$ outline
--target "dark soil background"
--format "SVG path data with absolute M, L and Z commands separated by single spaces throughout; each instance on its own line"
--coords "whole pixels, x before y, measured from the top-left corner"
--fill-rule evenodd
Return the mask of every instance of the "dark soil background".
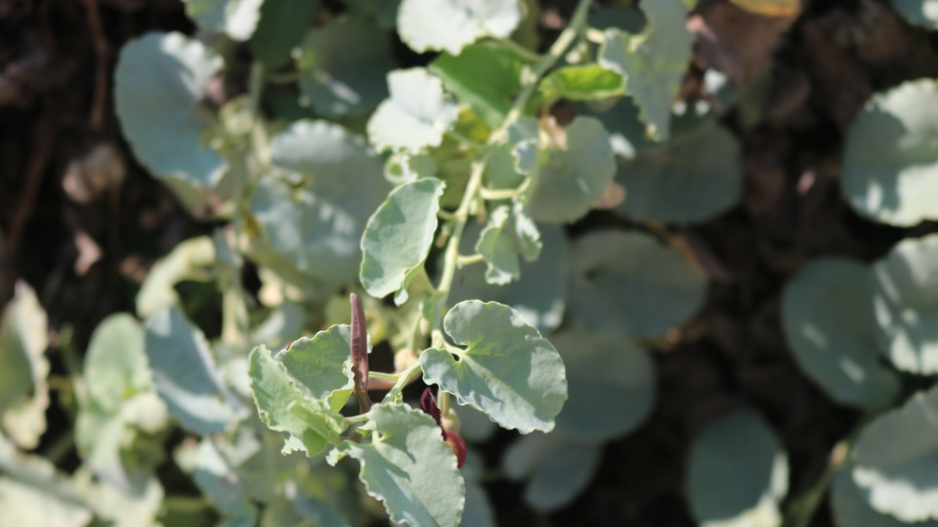
M 717 66 L 739 83 L 769 74 L 768 90 L 757 121 L 733 110 L 725 120 L 744 145 L 745 194 L 739 206 L 710 222 L 665 234 L 680 239 L 712 277 L 707 307 L 679 334 L 652 345 L 660 374 L 657 408 L 644 426 L 626 438 L 608 445 L 594 482 L 573 504 L 551 515 L 538 515 L 523 505 L 520 486 L 500 481 L 488 486 L 501 525 L 693 526 L 683 495 L 682 482 L 691 440 L 704 423 L 731 407 L 750 404 L 762 411 L 782 439 L 790 457 L 792 496 L 809 487 L 827 464 L 832 446 L 856 424 L 859 413 L 832 403 L 800 372 L 785 344 L 779 321 L 779 295 L 786 281 L 811 259 L 828 254 L 871 260 L 882 256 L 897 240 L 938 230 L 933 222 L 905 230 L 874 224 L 856 216 L 840 195 L 838 180 L 844 135 L 853 117 L 871 94 L 917 77 L 938 77 L 938 35 L 906 23 L 885 0 L 806 1 L 799 17 L 762 17 L 742 11 L 725 0 L 703 0 L 688 25 L 700 35 L 685 91 L 693 94 L 706 67 Z M 64 370 L 54 337 L 71 332 L 82 350 L 96 324 L 111 312 L 133 310 L 133 298 L 150 265 L 179 242 L 212 229 L 186 215 L 168 192 L 136 163 L 121 136 L 112 105 L 111 75 L 121 43 L 150 29 L 193 31 L 179 0 L 0 0 L 0 308 L 10 299 L 16 279 L 26 280 L 38 293 L 54 332 L 50 357 L 56 370 Z M 541 26 L 547 40 L 558 32 L 575 1 L 543 0 Z M 608 213 L 593 213 L 573 228 L 577 232 L 615 221 Z M 51 405 L 49 438 L 70 426 Z M 822 505 L 812 525 L 832 525 L 828 510 Z M 398 45 L 403 63 L 426 61 Z M 321 9 L 340 11 L 340 1 L 325 1 Z M 122 185 L 110 177 L 125 169 Z

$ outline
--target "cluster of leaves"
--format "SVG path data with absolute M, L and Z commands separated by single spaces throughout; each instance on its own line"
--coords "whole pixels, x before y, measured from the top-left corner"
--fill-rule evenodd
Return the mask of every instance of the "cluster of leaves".
M 547 512 L 570 503 L 591 479 L 605 443 L 638 428 L 654 406 L 656 374 L 642 341 L 664 337 L 694 316 L 706 297 L 707 279 L 666 227 L 704 221 L 734 206 L 741 193 L 740 145 L 719 121 L 751 93 L 709 70 L 703 95 L 676 103 L 695 40 L 684 24 L 691 1 L 643 0 L 639 6 L 594 10 L 581 0 L 562 33 L 539 54 L 536 2 L 451 0 L 347 0 L 342 14 L 329 13 L 314 1 L 188 0 L 187 12 L 200 28 L 199 39 L 176 33 L 148 33 L 123 46 L 115 75 L 115 102 L 123 131 L 138 160 L 171 189 L 193 216 L 225 223 L 212 236 L 186 240 L 152 268 L 137 297 L 136 316 L 116 313 L 97 327 L 83 361 L 69 375 L 80 469 L 67 477 L 41 457 L 22 453 L 37 446 L 49 401 L 44 316 L 31 290 L 21 285 L 0 326 L 0 523 L 14 525 L 203 525 L 219 514 L 225 525 L 353 525 L 374 512 L 375 497 L 393 522 L 415 525 L 492 525 L 495 521 L 481 481 L 489 470 L 474 449 L 497 425 L 523 433 L 505 452 L 500 473 L 526 484 L 524 498 L 531 507 Z M 935 302 L 938 238 L 906 241 L 878 263 L 817 260 L 789 285 L 784 298 L 784 325 L 789 342 L 804 370 L 838 402 L 880 412 L 902 393 L 902 372 L 931 376 L 938 370 Z M 845 155 L 843 191 L 860 213 L 899 226 L 937 218 L 933 114 L 938 86 L 924 79 L 876 96 L 853 124 Z M 849 442 L 851 455 L 832 480 L 834 511 L 839 525 L 887 525 L 938 520 L 930 493 L 938 444 L 931 437 L 938 388 L 913 395 L 903 408 L 882 413 Z M 687 478 L 689 507 L 702 525 L 781 525 L 788 486 L 787 454 L 756 412 L 744 409 L 709 424 L 693 446 Z M 153 470 L 164 461 L 163 442 L 177 425 L 187 434 L 172 456 L 215 509 L 188 506 L 184 496 L 167 496 Z M 223 318 L 220 336 L 208 340 L 179 284 L 193 281 L 218 294 Z M 232 82 L 245 47 L 252 56 L 246 92 L 213 109 L 204 100 L 212 82 Z M 596 209 L 612 210 L 637 228 L 592 231 L 572 239 L 562 228 Z M 400 69 L 390 46 L 393 30 L 415 52 L 437 52 L 426 66 Z M 404 388 L 418 378 L 436 390 L 439 407 L 405 400 Z M 367 357 L 373 344 L 393 351 L 395 372 L 370 371 Z M 808 517 L 831 478 L 822 478 L 815 493 L 794 501 L 792 517 Z M 240 276 L 249 261 L 262 283 L 256 294 L 245 289 Z M 349 292 L 363 297 L 364 318 L 346 307 Z M 563 101 L 576 115 L 565 121 L 550 111 Z M 770 2 L 733 1 L 756 12 Z M 468 454 L 453 446 L 454 435 L 468 442 Z M 374 403 L 368 389 L 385 393 Z

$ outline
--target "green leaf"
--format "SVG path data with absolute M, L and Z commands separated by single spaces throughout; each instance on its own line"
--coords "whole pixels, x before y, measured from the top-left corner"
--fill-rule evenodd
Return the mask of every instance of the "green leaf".
M 548 512 L 561 508 L 569 504 L 586 488 L 599 464 L 603 447 L 599 444 L 582 443 L 568 439 L 564 435 L 556 433 L 546 434 L 535 433 L 521 438 L 508 448 L 502 460 L 502 467 L 508 477 L 514 480 L 528 480 L 523 496 L 526 503 L 536 510 Z
M 147 481 L 142 485 L 139 492 L 127 493 L 105 481 L 98 481 L 92 482 L 90 474 L 79 472 L 76 483 L 77 490 L 93 510 L 96 516 L 109 522 L 109 527 L 162 527 L 164 523 L 156 518 L 163 506 L 164 491 L 158 479 L 151 475 Z
M 625 88 L 625 81 L 621 74 L 602 67 L 597 64 L 589 64 L 563 67 L 555 70 L 542 79 L 539 88 L 546 98 L 563 98 L 579 101 L 601 99 L 622 95 Z
M 457 56 L 444 52 L 431 63 L 430 69 L 442 79 L 443 85 L 461 101 L 469 105 L 481 119 L 493 129 L 502 125 L 512 105 L 512 98 L 522 91 L 521 76 L 525 64 L 515 53 L 501 46 L 491 43 L 467 45 Z
M 454 55 L 458 55 L 463 47 L 482 37 L 487 36 L 507 38 L 516 27 L 523 16 L 517 0 L 498 1 L 482 0 L 403 0 L 398 11 L 397 26 L 402 40 L 415 51 L 444 50 Z
M 565 129 L 566 144 L 550 151 L 550 159 L 540 170 L 540 176 L 529 204 L 532 217 L 538 221 L 557 223 L 572 222 L 584 216 L 600 199 L 613 179 L 616 169 L 609 138 L 602 124 L 595 118 L 579 116 Z
M 346 5 L 350 15 L 361 17 L 370 17 L 374 19 L 383 27 L 389 29 L 394 29 L 396 25 L 396 19 L 399 6 L 401 0 L 346 0 Z
M 849 129 L 844 150 L 841 188 L 846 198 L 859 213 L 873 220 L 899 226 L 911 226 L 927 219 L 938 220 L 938 203 L 932 198 L 938 191 L 938 82 L 932 78 L 906 82 L 888 91 L 875 95 L 859 113 Z
M 423 68 L 412 68 L 403 70 L 394 70 L 387 75 L 390 98 L 381 103 L 368 122 L 367 128 L 370 141 L 378 150 L 397 149 L 407 149 L 413 152 L 427 146 L 439 146 L 445 132 L 453 128 L 457 120 L 458 110 L 456 106 L 443 92 L 441 79 L 431 75 Z
M 864 492 L 870 505 L 880 513 L 890 514 L 907 523 L 938 519 L 938 503 L 935 499 L 935 489 L 938 485 L 938 423 L 934 417 L 938 411 L 938 388 L 933 388 L 928 391 L 915 393 L 902 408 L 883 413 L 862 431 L 855 444 L 854 457 L 853 480 Z
M 221 431 L 236 419 L 239 408 L 231 406 L 234 400 L 222 383 L 209 351 L 209 347 L 202 332 L 188 321 L 181 312 L 174 308 L 169 308 L 155 314 L 146 320 L 145 349 L 157 392 L 167 404 L 170 415 L 179 419 L 183 427 L 197 434 L 205 435 Z
M 499 285 L 504 285 L 519 277 L 520 269 L 514 243 L 506 229 L 510 216 L 509 207 L 501 206 L 491 211 L 488 223 L 481 233 L 475 248 L 478 253 L 484 257 L 487 265 L 485 277 L 487 283 Z
M 222 66 L 222 59 L 198 42 L 178 33 L 151 32 L 124 45 L 120 52 L 115 72 L 115 108 L 124 134 L 138 160 L 187 202 L 191 209 L 205 202 L 202 192 L 216 188 L 227 168 L 227 164 L 204 140 L 208 123 L 199 106 L 209 80 Z
M 931 30 L 938 29 L 938 1 L 934 0 L 892 0 L 892 5 L 908 22 L 922 26 Z
M 281 361 L 275 360 L 270 351 L 264 346 L 258 346 L 251 352 L 249 373 L 255 402 L 262 421 L 273 430 L 285 433 L 287 437 L 282 453 L 287 454 L 296 448 L 304 450 L 309 457 L 313 456 L 324 450 L 329 442 L 337 440 L 346 427 L 345 420 L 342 416 L 331 411 L 325 401 L 318 401 L 292 379 Z
M 226 458 L 211 438 L 204 438 L 198 445 L 193 468 L 193 479 L 202 491 L 213 503 L 220 513 L 229 519 L 228 527 L 235 525 L 242 526 L 256 525 L 257 507 L 251 502 L 247 487 L 247 483 Z M 238 524 L 231 520 L 241 520 Z
M 446 185 L 440 180 L 429 178 L 405 184 L 393 190 L 387 199 L 368 221 L 361 243 L 363 255 L 360 272 L 361 281 L 368 293 L 380 299 L 391 293 L 398 292 L 395 302 L 399 305 L 407 299 L 406 289 L 413 277 L 413 272 L 419 271 L 429 252 L 437 225 L 437 213 L 439 209 L 439 199 Z
M 867 527 L 906 527 L 911 524 L 902 521 L 890 515 L 878 512 L 868 503 L 866 494 L 855 484 L 851 475 L 851 468 L 848 466 L 837 474 L 831 487 L 831 508 L 835 526 L 842 527 L 860 526 Z M 938 527 L 938 521 L 916 522 L 914 527 Z
M 477 300 L 469 300 L 455 305 L 444 317 L 444 329 L 458 345 L 465 345 L 466 349 L 458 352 L 458 360 L 448 351 L 433 348 L 426 350 L 419 355 L 425 382 L 439 385 L 442 389 L 455 395 L 460 404 L 468 404 L 488 415 L 503 427 L 526 433 L 536 430 L 549 431 L 554 428 L 554 420 L 567 398 L 567 384 L 563 362 L 556 350 L 537 330 L 524 322 L 520 313 L 507 306 L 494 302 L 484 303 Z
M 238 41 L 247 41 L 253 33 L 260 17 L 261 5 L 265 0 L 182 0 L 186 5 L 186 14 L 202 28 L 217 32 L 223 32 L 232 39 Z
M 453 286 L 449 300 L 454 304 L 464 300 L 477 299 L 485 301 L 496 301 L 510 306 L 521 314 L 525 322 L 544 334 L 558 327 L 562 321 L 565 304 L 567 244 L 565 234 L 559 226 L 548 224 L 539 225 L 539 239 L 543 244 L 543 249 L 537 259 L 528 263 L 521 263 L 520 279 L 505 286 L 494 286 L 486 282 L 480 269 L 476 267 L 467 268 Z M 464 231 L 463 240 L 472 240 L 480 229 L 477 223 L 471 222 Z M 466 254 L 471 248 L 471 244 L 461 249 Z
M 342 18 L 333 20 L 323 26 L 310 31 L 300 46 L 297 64 L 301 75 L 299 82 L 304 103 L 312 105 L 318 113 L 331 117 L 360 114 L 372 109 L 387 96 L 385 77 L 394 67 L 394 61 L 391 55 L 391 43 L 389 34 L 369 21 L 355 18 Z
M 752 525 L 779 527 L 782 521 L 779 504 L 788 490 L 788 464 L 786 455 L 774 434 L 759 415 L 749 410 L 741 410 L 722 417 L 708 425 L 694 442 L 691 452 L 686 487 L 692 514 L 701 526 Z
M 293 342 L 289 348 L 277 354 L 277 360 L 281 361 L 290 375 L 308 389 L 313 398 L 321 400 L 329 399 L 331 409 L 336 412 L 344 405 L 351 392 L 352 386 L 352 377 L 349 363 L 351 339 L 349 325 L 339 324 L 318 332 L 310 339 L 303 337 Z M 369 354 L 371 351 L 370 338 L 367 345 Z
M 255 188 L 250 201 L 251 211 L 270 247 L 283 257 L 298 271 L 317 280 L 330 284 L 349 283 L 357 278 L 356 268 L 361 260 L 360 241 L 368 218 L 387 196 L 389 186 L 382 176 L 381 162 L 368 149 L 360 137 L 351 135 L 341 126 L 322 121 L 303 120 L 295 123 L 272 140 L 271 159 L 273 166 L 303 175 L 304 185 L 294 187 L 274 177 L 262 179 Z
M 183 241 L 176 245 L 170 253 L 156 262 L 149 271 L 136 297 L 136 311 L 138 316 L 146 318 L 166 308 L 180 305 L 179 295 L 175 288 L 176 284 L 184 280 L 200 280 L 207 281 L 211 279 L 210 271 L 215 261 L 215 249 L 210 236 L 200 236 Z
M 34 292 L 25 282 L 17 281 L 14 297 L 6 306 L 0 318 L 0 427 L 18 447 L 31 450 L 38 445 L 40 436 L 46 431 L 45 413 L 50 401 L 47 382 L 50 366 L 44 355 L 48 342 L 47 317 Z
M 704 127 L 696 133 L 670 141 L 658 148 L 642 152 L 633 160 L 624 163 L 619 170 L 618 182 L 626 188 L 626 199 L 615 209 L 619 212 L 636 220 L 681 224 L 703 221 L 737 204 L 742 194 L 742 177 L 741 148 L 734 136 L 718 125 Z
M 456 458 L 449 446 L 443 441 L 439 426 L 429 415 L 401 404 L 375 404 L 368 413 L 369 421 L 366 427 L 373 431 L 371 443 L 359 443 L 344 441 L 329 453 L 327 460 L 333 465 L 347 455 L 360 462 L 359 478 L 364 482 L 368 494 L 382 502 L 392 522 L 409 524 L 413 526 L 433 526 L 454 527 L 459 524 L 465 501 L 465 485 L 456 465 Z
M 286 63 L 291 57 L 291 52 L 300 42 L 310 26 L 314 15 L 319 5 L 319 0 L 279 0 L 263 2 L 260 11 L 260 18 L 251 40 L 251 49 L 255 58 L 267 68 L 273 70 Z
M 869 267 L 849 260 L 826 258 L 812 262 L 786 287 L 782 302 L 782 322 L 787 340 L 801 368 L 835 400 L 841 403 L 868 408 L 880 407 L 889 404 L 898 394 L 899 378 L 880 363 L 880 354 L 874 333 L 876 324 L 872 307 L 872 277 Z
M 677 0 L 647 0 L 640 5 L 649 22 L 642 34 L 631 35 L 616 28 L 605 29 L 605 41 L 599 52 L 599 65 L 622 74 L 627 84 L 627 93 L 633 97 L 641 110 L 640 117 L 647 125 L 646 130 L 648 135 L 658 140 L 668 139 L 671 105 L 677 96 L 692 53 L 694 37 L 684 25 L 688 10 Z
M 568 312 L 572 321 L 585 328 L 626 338 L 659 337 L 690 319 L 703 304 L 707 287 L 706 278 L 673 249 L 663 246 L 650 236 L 636 232 L 600 231 L 581 237 L 571 247 L 571 279 L 568 290 Z
M 124 399 L 138 392 L 147 391 L 153 387 L 144 349 L 144 331 L 139 322 L 128 313 L 117 313 L 105 318 L 94 330 L 87 350 L 83 375 L 87 382 L 88 395 L 103 409 L 112 412 L 118 410 Z
M 886 257 L 873 264 L 872 271 L 874 279 L 873 292 L 873 303 L 876 320 L 876 336 L 880 345 L 895 367 L 903 371 L 926 375 L 938 373 L 938 235 L 931 235 L 920 239 L 907 239 L 896 245 Z
M 647 352 L 632 341 L 576 330 L 558 332 L 552 339 L 563 359 L 567 374 L 569 397 L 562 412 L 557 416 L 557 431 L 573 439 L 597 444 L 621 436 L 638 427 L 649 415 L 655 402 L 656 382 L 654 365 Z

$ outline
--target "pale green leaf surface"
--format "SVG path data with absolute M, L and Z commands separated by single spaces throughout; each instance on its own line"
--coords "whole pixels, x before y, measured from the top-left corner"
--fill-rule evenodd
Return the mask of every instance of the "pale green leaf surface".
M 230 521 L 235 520 L 235 525 L 252 525 L 256 524 L 257 509 L 250 499 L 244 480 L 225 458 L 210 438 L 203 438 L 197 448 L 197 454 L 193 471 L 193 479 L 200 489 L 214 504 L 217 509 Z M 240 519 L 250 520 L 245 522 Z
M 898 394 L 899 380 L 895 373 L 885 368 L 880 362 L 881 357 L 874 333 L 875 321 L 872 306 L 872 276 L 868 266 L 845 259 L 826 258 L 812 262 L 796 277 L 788 283 L 782 298 L 782 323 L 786 338 L 802 370 L 819 385 L 827 394 L 840 403 L 867 408 L 881 407 L 890 403 Z
M 852 478 L 865 494 L 870 505 L 879 512 L 892 515 L 907 523 L 938 519 L 938 420 L 934 419 L 938 411 L 938 388 L 933 388 L 926 392 L 916 392 L 903 407 L 880 415 L 862 431 L 855 444 Z
M 395 64 L 392 56 L 390 35 L 369 21 L 357 18 L 338 18 L 309 32 L 299 48 L 298 65 L 301 76 L 299 82 L 304 101 L 312 106 L 318 113 L 331 117 L 359 114 L 371 110 L 387 96 L 386 74 L 393 69 Z
M 136 297 L 135 302 L 137 315 L 146 318 L 164 309 L 179 305 L 180 299 L 174 284 L 184 280 L 199 279 L 207 281 L 211 279 L 210 269 L 215 261 L 215 249 L 210 236 L 200 236 L 178 243 L 169 254 L 157 261 L 149 271 Z
M 926 27 L 931 30 L 938 29 L 938 1 L 934 0 L 892 0 L 892 4 L 897 11 L 902 14 L 905 19 L 911 23 Z
M 480 234 L 475 248 L 477 252 L 485 258 L 487 268 L 485 274 L 485 279 L 487 283 L 498 285 L 504 285 L 518 278 L 520 274 L 518 258 L 511 234 L 506 229 L 510 216 L 510 210 L 508 206 L 501 206 L 490 212 L 488 223 Z
M 782 521 L 779 505 L 788 490 L 788 462 L 779 440 L 759 415 L 749 410 L 740 410 L 719 418 L 707 425 L 692 446 L 686 484 L 686 491 L 693 516 L 702 526 L 723 527 L 779 527 Z
M 186 5 L 186 14 L 202 28 L 217 32 L 223 32 L 232 39 L 238 41 L 247 41 L 254 32 L 260 17 L 261 5 L 265 0 L 182 0 Z
M 491 43 L 481 43 L 467 46 L 456 56 L 444 52 L 431 63 L 430 69 L 441 78 L 446 89 L 451 92 L 461 101 L 469 105 L 482 120 L 491 127 L 496 128 L 502 125 L 512 105 L 512 98 L 522 91 L 521 78 L 524 62 L 513 52 L 499 45 Z
M 368 221 L 361 243 L 363 255 L 360 271 L 361 282 L 370 295 L 380 298 L 400 290 L 406 291 L 408 274 L 422 266 L 428 254 L 437 226 L 437 213 L 439 209 L 439 199 L 443 192 L 445 185 L 442 181 L 428 178 L 405 184 L 393 190 L 387 199 Z
M 381 162 L 369 150 L 360 138 L 352 135 L 340 126 L 319 120 L 315 121 L 303 120 L 295 123 L 273 139 L 271 146 L 272 165 L 304 176 L 304 184 L 294 187 L 274 177 L 262 179 L 251 196 L 250 209 L 269 245 L 300 272 L 322 282 L 334 284 L 351 282 L 357 278 L 357 267 L 361 259 L 360 240 L 369 217 L 385 198 L 390 188 L 382 176 Z
M 406 523 L 416 527 L 429 526 L 455 527 L 459 524 L 465 501 L 465 485 L 456 465 L 456 458 L 449 446 L 443 441 L 439 427 L 430 415 L 401 404 L 382 404 L 375 404 L 368 413 L 373 431 L 371 442 L 359 443 L 344 441 L 331 451 L 327 459 L 333 466 L 341 457 L 350 456 L 360 462 L 360 478 L 371 496 L 381 501 L 393 522 Z
M 301 41 L 312 23 L 313 17 L 319 5 L 319 0 L 278 0 L 276 1 L 264 1 L 260 9 L 260 17 L 251 40 L 251 49 L 255 58 L 268 68 L 272 70 L 286 63 L 291 57 L 291 52 Z
M 318 332 L 310 339 L 303 337 L 293 342 L 289 349 L 281 351 L 276 356 L 277 360 L 281 361 L 291 376 L 305 386 L 315 399 L 329 399 L 336 391 L 350 392 L 352 385 L 350 370 L 346 363 L 350 358 L 350 349 L 351 339 L 349 325 L 339 324 Z M 346 402 L 342 400 L 333 410 L 337 410 Z M 370 338 L 367 343 L 367 351 L 371 352 Z
M 938 94 L 938 81 L 929 78 L 908 82 L 872 97 L 858 114 L 848 132 L 844 149 L 841 190 L 857 212 L 876 221 L 901 226 L 911 226 L 927 219 L 938 220 L 938 202 L 931 198 L 938 193 Z
M 282 347 L 289 341 L 295 340 L 304 332 L 307 321 L 307 312 L 302 304 L 285 299 L 283 303 L 271 312 L 269 316 L 254 329 L 251 334 L 251 341 L 277 349 Z
M 882 349 L 895 367 L 903 371 L 924 375 L 938 374 L 938 234 L 918 239 L 907 239 L 895 246 L 887 256 L 873 264 L 873 304 L 876 321 L 875 334 Z
M 696 133 L 665 144 L 660 148 L 639 153 L 635 159 L 621 164 L 616 180 L 627 189 L 625 199 L 615 210 L 635 220 L 680 224 L 703 221 L 735 205 L 740 199 L 743 187 L 741 148 L 734 136 L 721 127 L 715 125 L 704 128 Z
M 231 404 L 231 398 L 218 376 L 208 345 L 202 332 L 188 321 L 181 312 L 174 308 L 169 308 L 153 315 L 146 320 L 145 350 L 157 392 L 167 404 L 170 415 L 179 419 L 183 427 L 198 434 L 205 435 L 221 431 L 238 416 L 236 410 Z
M 258 346 L 251 353 L 249 371 L 255 404 L 262 420 L 272 430 L 283 432 L 287 435 L 287 442 L 283 453 L 289 453 L 288 447 L 300 442 L 308 456 L 313 456 L 325 449 L 328 441 L 337 439 L 343 428 L 342 423 L 344 419 L 339 415 L 331 412 L 324 401 L 317 401 L 304 389 L 293 380 L 282 363 L 274 358 L 270 351 L 265 346 Z M 308 419 L 301 418 L 297 413 L 290 410 L 291 403 L 310 409 Z
M 567 374 L 569 397 L 562 412 L 557 416 L 557 431 L 573 439 L 597 444 L 623 435 L 633 430 L 643 423 L 652 410 L 656 393 L 656 377 L 654 365 L 648 353 L 632 341 L 576 330 L 558 332 L 550 338 L 563 359 Z
M 35 448 L 46 429 L 45 413 L 50 401 L 47 382 L 50 366 L 44 354 L 48 343 L 47 317 L 34 292 L 25 282 L 19 281 L 15 285 L 13 297 L 0 315 L 0 427 L 18 447 L 29 449 Z
M 689 320 L 703 304 L 707 289 L 706 278 L 676 251 L 663 245 L 648 235 L 635 232 L 601 231 L 588 234 L 576 240 L 571 248 L 571 279 L 568 290 L 568 312 L 573 322 L 587 329 L 627 338 L 658 337 Z
M 543 249 L 537 259 L 529 263 L 521 262 L 520 279 L 505 286 L 495 286 L 485 282 L 483 273 L 479 267 L 468 267 L 454 284 L 450 296 L 450 301 L 454 304 L 464 300 L 477 299 L 485 301 L 496 301 L 510 306 L 521 314 L 525 322 L 544 334 L 557 328 L 562 321 L 566 301 L 567 261 L 567 242 L 565 234 L 559 226 L 551 224 L 543 224 L 538 227 Z M 464 231 L 463 241 L 472 240 L 480 229 L 479 224 L 471 221 Z M 460 249 L 467 253 L 471 249 L 470 245 Z
M 615 175 L 616 167 L 608 135 L 601 122 L 591 117 L 578 116 L 565 128 L 566 138 L 565 148 L 551 148 L 549 160 L 540 170 L 539 178 L 529 203 L 531 215 L 537 221 L 560 223 L 572 222 L 584 216 L 603 195 Z
M 468 443 L 481 443 L 487 441 L 495 432 L 498 428 L 496 424 L 483 413 L 467 405 L 454 404 L 451 407 L 457 415 L 460 424 L 459 435 Z
M 626 78 L 628 94 L 633 97 L 641 110 L 640 117 L 646 123 L 648 135 L 658 140 L 668 139 L 671 106 L 679 92 L 681 83 L 691 58 L 694 35 L 684 26 L 688 10 L 677 0 L 647 0 L 640 5 L 649 22 L 642 34 L 631 35 L 616 28 L 605 29 L 605 41 L 599 53 L 599 65 L 620 73 Z
M 536 510 L 548 512 L 561 508 L 569 504 L 586 488 L 598 466 L 602 453 L 602 446 L 598 444 L 579 443 L 555 432 L 550 434 L 537 433 L 522 437 L 507 449 L 502 460 L 502 468 L 512 480 L 528 480 L 523 496 L 526 503 Z
M 163 525 L 157 520 L 157 516 L 163 504 L 164 491 L 157 478 L 151 475 L 143 486 L 139 494 L 135 493 L 128 494 L 114 486 L 102 481 L 91 482 L 90 475 L 80 474 L 76 485 L 79 491 L 97 516 L 111 522 L 109 527 L 159 527 Z
M 105 318 L 94 330 L 85 357 L 85 363 L 83 375 L 86 379 L 89 396 L 103 409 L 113 412 L 117 410 L 124 400 L 135 393 L 150 389 L 152 384 L 144 350 L 144 331 L 139 322 L 128 313 L 118 313 Z
M 852 527 L 856 526 L 869 527 L 907 527 L 911 525 L 918 527 L 938 527 L 938 521 L 934 520 L 923 522 L 910 523 L 904 522 L 891 515 L 878 512 L 870 505 L 863 490 L 856 485 L 851 475 L 851 468 L 847 467 L 837 474 L 831 487 L 831 507 L 834 523 L 838 527 Z
M 222 60 L 199 42 L 178 33 L 150 33 L 130 41 L 121 48 L 115 72 L 115 107 L 122 129 L 136 156 L 152 173 L 171 186 L 174 184 L 190 190 L 211 190 L 218 184 L 227 168 L 227 163 L 211 148 L 204 143 L 207 122 L 199 107 L 199 102 L 211 77 L 222 67 Z
M 387 75 L 390 98 L 381 103 L 368 122 L 367 129 L 370 141 L 378 150 L 395 149 L 406 149 L 414 152 L 426 146 L 439 146 L 442 140 L 443 134 L 455 125 L 458 115 L 458 110 L 455 104 L 444 94 L 441 79 L 431 75 L 424 68 L 412 68 L 404 70 L 394 70 Z
M 398 11 L 397 26 L 402 40 L 415 51 L 444 50 L 454 55 L 458 55 L 463 47 L 484 36 L 507 38 L 521 20 L 522 15 L 520 6 L 517 0 L 403 0 Z
M 544 95 L 549 98 L 564 98 L 577 101 L 601 99 L 622 95 L 625 89 L 625 80 L 620 73 L 602 67 L 597 64 L 569 66 L 555 70 L 542 79 L 539 88 Z
M 468 404 L 485 413 L 502 427 L 528 433 L 535 430 L 550 431 L 554 426 L 554 420 L 567 398 L 567 384 L 563 362 L 556 350 L 535 328 L 525 323 L 520 313 L 502 304 L 469 300 L 456 305 L 444 316 L 444 329 L 458 345 L 466 346 L 457 360 L 447 351 L 431 348 L 421 353 L 419 358 L 427 384 L 438 384 L 442 389 L 455 395 L 460 404 Z

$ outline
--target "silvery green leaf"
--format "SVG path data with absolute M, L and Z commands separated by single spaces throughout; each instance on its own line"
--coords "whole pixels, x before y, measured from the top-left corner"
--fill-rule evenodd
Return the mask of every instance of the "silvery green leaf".
M 454 55 L 458 55 L 463 47 L 484 36 L 507 38 L 517 26 L 522 16 L 521 8 L 517 0 L 402 0 L 398 13 L 397 24 L 402 40 L 416 51 L 445 50 Z
M 186 14 L 201 27 L 212 31 L 223 32 L 232 39 L 238 41 L 247 41 L 253 33 L 260 17 L 261 5 L 265 0 L 182 0 L 186 5 Z
M 387 75 L 390 98 L 382 102 L 369 120 L 367 128 L 370 141 L 378 150 L 395 149 L 406 149 L 414 152 L 426 146 L 439 146 L 444 133 L 454 127 L 458 116 L 458 108 L 444 93 L 440 79 L 431 75 L 424 68 L 412 68 L 404 70 L 394 70 Z

